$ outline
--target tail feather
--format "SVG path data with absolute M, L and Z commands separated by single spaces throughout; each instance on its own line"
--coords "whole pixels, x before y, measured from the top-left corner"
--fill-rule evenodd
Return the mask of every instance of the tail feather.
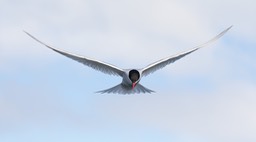
M 121 84 L 119 84 L 111 88 L 104 90 L 96 92 L 96 93 L 100 93 L 102 94 L 106 93 L 121 94 L 125 94 L 123 95 L 127 94 L 146 93 L 152 93 L 155 91 L 146 88 L 146 87 L 143 86 L 139 84 L 138 83 L 134 89 L 131 88 L 131 87 Z

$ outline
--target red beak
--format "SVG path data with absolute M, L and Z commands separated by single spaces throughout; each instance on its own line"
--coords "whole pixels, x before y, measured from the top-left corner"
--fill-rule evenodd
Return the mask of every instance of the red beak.
M 136 83 L 132 83 L 132 88 L 133 90 L 136 85 Z

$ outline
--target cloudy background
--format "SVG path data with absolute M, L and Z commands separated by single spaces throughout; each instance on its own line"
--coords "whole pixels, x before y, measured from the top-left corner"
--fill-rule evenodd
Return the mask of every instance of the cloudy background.
M 255 1 L 249 0 L 224 1 L 220 0 L 209 1 L 199 0 L 186 1 L 164 0 L 126 0 L 54 0 L 50 1 L 42 0 L 35 1 L 23 0 L 1 0 L 0 19 L 0 142 L 54 142 L 58 141 L 67 142 L 73 141 L 78 142 L 160 142 L 217 142 L 233 141 L 238 142 L 256 142 L 256 46 L 256 36 Z M 120 82 L 120 78 L 102 74 L 58 54 L 37 43 L 25 34 L 24 29 L 43 41 L 55 47 L 111 63 L 122 68 L 139 68 L 164 57 L 189 49 L 208 40 L 231 25 L 235 25 L 226 35 L 208 48 L 204 48 L 145 78 L 140 83 L 157 92 L 153 94 L 121 95 L 100 95 L 93 92 L 114 86 Z

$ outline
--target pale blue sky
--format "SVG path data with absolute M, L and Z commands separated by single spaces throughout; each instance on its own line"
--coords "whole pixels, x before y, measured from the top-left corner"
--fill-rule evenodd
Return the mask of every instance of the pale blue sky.
M 186 1 L 164 0 L 160 1 L 132 0 L 128 1 L 118 0 L 105 1 L 101 0 L 54 0 L 50 1 L 8 0 L 0 0 L 0 20 L 0 142 L 7 142 L 72 142 L 121 142 L 168 142 L 172 141 L 179 142 L 224 142 L 228 141 L 241 142 L 250 142 L 256 141 L 256 74 L 256 62 L 255 2 L 251 0 L 223 1 L 219 0 L 209 1 L 198 0 Z M 208 40 L 231 25 L 235 26 L 219 40 L 208 48 L 204 48 L 147 77 L 142 79 L 141 84 L 157 92 L 153 94 L 137 95 L 102 95 L 93 93 L 113 86 L 121 82 L 121 78 L 106 75 L 95 71 L 48 49 L 33 40 L 21 31 L 26 30 L 48 44 L 64 50 L 105 61 L 123 68 L 140 68 L 159 59 L 191 48 Z M 137 53 L 132 54 L 135 49 Z

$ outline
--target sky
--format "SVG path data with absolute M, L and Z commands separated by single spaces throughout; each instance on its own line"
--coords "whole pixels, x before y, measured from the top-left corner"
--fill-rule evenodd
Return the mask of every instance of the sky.
M 255 1 L 251 0 L 211 0 L 207 1 L 201 0 L 131 0 L 127 1 L 123 0 L 40 0 L 36 1 L 24 0 L 0 0 L 0 20 L 0 142 L 55 142 L 59 141 L 66 142 L 89 142 L 171 142 L 224 142 L 228 141 L 239 142 L 256 142 L 256 63 L 256 40 Z M 192 48 L 207 41 L 231 25 L 234 27 L 214 44 L 206 48 L 201 49 L 158 71 L 142 79 L 140 83 L 157 92 L 152 94 L 119 95 L 115 94 L 98 94 L 94 92 L 109 88 L 121 82 L 121 78 L 107 75 L 89 68 L 54 52 L 46 48 L 29 37 L 22 31 L 25 30 L 51 46 L 71 52 L 104 61 L 115 65 L 121 68 L 141 68 L 160 59 Z

